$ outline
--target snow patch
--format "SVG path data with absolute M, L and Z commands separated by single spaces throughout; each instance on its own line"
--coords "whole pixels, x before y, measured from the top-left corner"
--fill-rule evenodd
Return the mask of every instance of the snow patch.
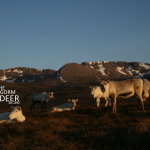
M 44 79 L 45 76 L 44 75 L 40 75 L 40 78 L 43 79 Z M 35 78 L 35 77 L 34 76 L 34 78 Z
M 98 70 L 97 68 L 97 71 L 100 71 L 102 74 L 103 75 L 105 76 L 106 75 L 104 71 L 106 68 L 103 67 L 102 62 L 100 62 L 102 63 L 98 65 L 100 69 Z
M 139 71 L 141 70 L 135 70 L 133 69 L 134 72 L 141 74 Z
M 4 81 L 9 82 L 13 82 L 17 79 L 15 78 L 11 78 L 13 79 L 7 79 Z
M 97 71 L 100 71 L 102 74 L 103 75 L 105 76 L 106 75 L 104 71 L 106 68 L 101 68 L 98 70 L 97 68 Z
M 103 63 L 109 63 L 111 61 L 103 61 Z
M 24 73 L 23 72 L 23 71 L 16 69 L 12 72 Z
M 99 64 L 112 62 L 114 61 L 102 61 L 98 62 L 94 61 L 93 62 L 89 62 L 89 65 L 96 64 L 96 63 Z
M 26 78 L 26 76 L 23 80 L 22 78 L 22 82 L 25 82 Z
M 91 65 L 90 68 L 94 69 L 93 65 L 92 67 Z
M 144 74 L 141 75 L 135 76 L 133 77 L 137 78 L 143 78 Z
M 27 79 L 28 82 L 33 82 L 35 78 L 35 77 L 31 80 Z
M 124 68 L 120 67 L 117 67 L 116 70 L 117 71 L 121 73 L 126 75 L 126 73 L 121 70 Z
M 62 77 L 63 76 L 60 76 L 56 78 L 61 78 L 59 79 L 63 82 L 67 82 L 68 81 L 64 81 Z
M 57 72 L 57 78 L 59 76 L 59 72 Z
M 0 77 L 2 81 L 3 79 L 3 81 L 7 80 L 7 77 L 5 75 L 5 69 L 4 72 L 4 76 L 2 77 Z
M 90 64 L 88 65 L 92 65 L 93 62 L 87 62 Z
M 137 72 L 136 73 L 141 75 L 140 70 L 137 70 L 133 69 L 133 67 L 131 65 L 127 68 L 129 69 L 125 69 L 130 73 L 128 74 L 133 75 L 133 72 Z
M 134 77 L 138 78 L 142 78 L 146 75 L 150 75 L 150 70 L 149 72 L 135 76 Z
M 150 70 L 150 66 L 143 63 L 139 63 L 140 67 L 143 67 L 148 70 L 149 68 Z
M 96 64 L 96 63 L 100 64 L 102 62 L 98 62 L 94 61 L 93 62 L 89 62 L 89 65 Z
M 95 68 L 91 65 L 97 63 L 99 68 L 99 69 L 96 70 L 102 73 L 101 74 L 105 76 L 106 75 L 104 71 L 106 68 L 103 67 L 102 62 L 89 62 L 90 68 L 94 69 Z
M 42 69 L 37 69 L 38 71 L 42 71 Z
M 6 70 L 6 72 L 11 72 L 10 68 L 9 70 Z
M 7 77 L 5 75 L 2 77 L 1 76 L 1 80 L 4 80 L 2 81 L 7 80 Z
M 132 75 L 133 75 L 132 70 L 133 69 L 129 68 L 127 69 L 126 69 L 129 74 Z
M 139 78 L 143 78 L 145 74 L 146 75 L 150 75 L 150 70 L 149 72 L 136 76 L 133 77 Z

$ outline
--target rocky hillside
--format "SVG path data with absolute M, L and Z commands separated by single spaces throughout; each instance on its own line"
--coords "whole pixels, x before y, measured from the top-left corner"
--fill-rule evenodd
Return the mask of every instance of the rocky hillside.
M 30 82 L 41 79 L 50 78 L 54 78 L 56 75 L 56 71 L 54 70 L 48 69 L 40 70 L 33 68 L 17 67 L 16 68 L 12 68 L 4 70 L 0 70 L 0 80 L 10 82 Z
M 59 78 L 63 82 L 84 82 L 90 82 L 97 81 L 97 79 L 92 73 L 92 69 L 94 69 L 94 73 L 101 79 L 105 79 L 105 78 L 108 74 L 108 79 L 115 80 L 119 80 L 136 77 L 140 77 L 150 79 L 150 64 L 145 63 L 133 62 L 122 62 L 106 61 L 102 61 L 100 62 L 84 62 L 80 64 L 74 63 L 70 63 L 66 64 L 57 71 L 49 69 L 41 70 L 36 69 L 32 68 L 18 67 L 4 70 L 0 70 L 0 79 L 1 81 L 14 82 L 30 82 L 35 81 L 41 79 L 51 78 L 54 79 Z
M 82 65 L 83 65 L 90 68 L 94 69 L 100 72 L 101 74 L 101 78 L 102 78 L 107 75 L 108 75 L 110 79 L 120 79 L 136 77 L 144 77 L 146 73 L 147 74 L 150 70 L 150 64 L 145 63 L 133 62 L 120 62 L 108 61 L 105 61 L 101 62 L 83 62 Z

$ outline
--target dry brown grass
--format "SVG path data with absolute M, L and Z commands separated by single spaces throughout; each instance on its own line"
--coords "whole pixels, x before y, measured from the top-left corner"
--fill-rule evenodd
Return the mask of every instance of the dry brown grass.
M 32 113 L 26 112 L 25 114 L 27 120 L 23 123 L 18 123 L 8 124 L 4 123 L 0 125 L 0 149 L 8 149 L 12 150 L 25 149 L 71 149 L 69 150 L 78 149 L 90 149 L 88 150 L 97 149 L 145 149 L 149 149 L 150 145 L 150 119 L 149 102 L 146 106 L 146 113 L 134 111 L 135 103 L 131 104 L 123 104 L 119 106 L 121 111 L 118 110 L 118 113 L 114 115 L 111 112 L 111 107 L 105 108 L 97 108 L 94 106 L 88 107 L 84 107 L 78 106 L 75 111 L 49 114 L 45 114 L 41 111 L 37 111 Z M 131 108 L 132 110 L 128 109 Z
M 120 100 L 117 101 L 117 114 L 112 114 L 112 107 L 104 107 L 104 100 L 101 101 L 101 107 L 97 109 L 95 101 L 91 95 L 89 90 L 88 85 L 75 85 L 71 86 L 68 84 L 62 84 L 58 89 L 56 85 L 52 87 L 50 85 L 44 86 L 40 84 L 36 83 L 21 84 L 21 83 L 10 84 L 10 88 L 7 82 L 7 89 L 15 89 L 21 96 L 20 100 L 23 113 L 26 117 L 26 121 L 24 123 L 0 124 L 0 150 L 18 150 L 23 149 L 31 150 L 29 149 L 42 150 L 57 150 L 61 149 L 70 150 L 76 150 L 80 149 L 91 150 L 102 150 L 100 149 L 109 150 L 126 150 L 124 149 L 133 150 L 144 150 L 149 149 L 150 145 L 150 103 L 146 101 L 145 104 L 145 113 L 141 111 L 137 112 L 137 103 L 134 99 Z M 79 101 L 75 110 L 67 112 L 59 113 L 46 114 L 40 110 L 40 106 L 36 106 L 36 111 L 30 113 L 29 110 L 31 102 L 29 98 L 30 94 L 36 93 L 44 91 L 51 91 L 55 91 L 56 101 L 51 101 L 47 106 L 47 108 L 61 104 L 67 102 L 67 98 L 78 98 Z M 10 110 L 6 103 L 1 103 L 1 107 L 0 111 L 3 112 Z M 27 97 L 27 101 L 23 101 L 22 97 Z

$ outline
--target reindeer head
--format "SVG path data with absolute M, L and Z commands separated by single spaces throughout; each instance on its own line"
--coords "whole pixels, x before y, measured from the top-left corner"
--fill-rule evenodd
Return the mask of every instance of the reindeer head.
M 51 99 L 55 100 L 56 98 L 54 96 L 54 92 L 49 92 L 48 94 L 50 99 Z
M 100 86 L 95 86 L 93 87 L 89 87 L 91 90 L 91 96 L 92 94 L 94 98 L 98 97 L 103 94 L 102 93 Z
M 106 77 L 105 76 L 105 80 L 103 80 L 103 81 L 98 78 L 99 77 L 95 75 L 92 69 L 93 76 L 94 75 L 99 81 L 99 83 L 101 87 L 102 92 L 105 92 L 107 84 L 108 84 L 110 80 L 106 80 L 108 76 L 108 73 Z
M 9 116 L 8 115 L 8 119 L 13 120 L 11 119 L 15 119 L 22 115 L 22 112 L 21 107 L 18 106 L 14 107 L 16 106 L 11 106 L 12 110 Z
M 101 81 L 100 84 L 102 92 L 105 92 L 106 91 L 106 87 L 108 84 L 110 80 L 106 80 L 108 81 Z
M 76 106 L 76 102 L 78 102 L 78 99 L 75 100 L 75 99 L 70 100 L 72 99 L 68 99 L 68 102 L 72 103 L 72 109 L 74 110 Z

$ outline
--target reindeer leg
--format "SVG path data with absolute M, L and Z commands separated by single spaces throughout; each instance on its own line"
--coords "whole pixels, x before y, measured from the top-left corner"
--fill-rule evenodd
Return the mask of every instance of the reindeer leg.
M 140 96 L 139 95 L 140 100 L 139 101 L 139 105 L 138 112 L 140 108 L 140 104 L 142 104 L 142 108 L 144 113 L 145 111 L 144 106 L 144 102 L 142 97 Z
M 32 103 L 30 107 L 30 112 L 31 112 L 33 108 L 34 100 L 32 99 L 31 101 Z
M 111 98 L 106 99 L 108 100 L 110 106 L 111 104 Z
M 140 109 L 141 102 L 140 99 L 138 99 L 138 112 Z
M 145 112 L 144 106 L 144 102 L 143 99 L 140 99 L 142 104 L 143 112 Z
M 106 101 L 105 106 L 106 108 L 108 104 L 108 99 L 105 98 Z
M 140 108 L 140 102 L 142 105 L 143 110 L 145 113 L 144 106 L 144 102 L 142 96 L 143 91 L 142 93 L 143 89 L 142 88 L 138 88 L 135 90 L 135 94 L 139 97 L 137 98 L 140 99 L 139 104 L 138 112 Z
M 116 99 L 117 97 L 115 95 L 112 97 L 113 101 L 113 108 L 112 112 L 115 113 L 116 113 Z
M 34 107 L 36 103 L 35 101 L 33 104 L 33 110 L 35 111 Z
M 41 102 L 41 108 L 43 112 L 43 102 Z
M 100 98 L 96 98 L 97 107 L 101 106 L 100 105 Z
M 143 96 L 142 94 L 143 100 L 144 103 L 148 97 L 149 99 L 149 91 L 145 92 L 144 92 Z
M 46 102 L 44 102 L 45 108 L 45 112 L 46 110 Z
M 134 95 L 134 93 L 131 93 L 131 94 L 124 96 L 118 96 L 118 98 L 124 98 L 122 99 L 128 98 Z

